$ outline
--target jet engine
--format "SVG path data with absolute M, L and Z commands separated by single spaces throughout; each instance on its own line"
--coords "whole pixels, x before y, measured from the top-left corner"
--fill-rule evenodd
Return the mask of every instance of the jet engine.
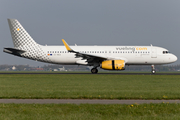
M 105 62 L 104 60 L 101 64 L 101 68 L 103 69 L 110 70 L 124 70 L 125 68 L 125 64 L 124 60 L 106 60 Z

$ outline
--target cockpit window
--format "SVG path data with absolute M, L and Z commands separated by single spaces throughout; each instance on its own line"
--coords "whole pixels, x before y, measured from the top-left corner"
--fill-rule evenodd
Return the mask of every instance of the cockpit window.
M 168 54 L 170 52 L 166 51 L 163 51 L 163 54 Z

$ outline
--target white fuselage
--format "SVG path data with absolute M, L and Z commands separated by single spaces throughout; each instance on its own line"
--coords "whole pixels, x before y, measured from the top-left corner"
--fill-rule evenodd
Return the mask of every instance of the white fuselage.
M 125 60 L 126 65 L 148 65 L 155 64 L 153 65 L 160 64 L 166 64 L 174 62 L 178 59 L 177 58 L 174 54 L 168 53 L 168 50 L 161 47 L 149 46 L 71 46 L 72 49 L 81 53 L 84 53 L 99 56 L 106 57 L 110 60 L 122 59 Z M 65 47 L 66 46 L 41 46 L 42 49 L 46 54 L 51 61 L 51 63 L 60 64 L 81 64 L 81 62 L 80 63 L 76 61 L 81 61 L 82 61 L 82 65 L 87 65 L 83 62 L 82 58 L 76 58 L 75 53 L 68 52 Z

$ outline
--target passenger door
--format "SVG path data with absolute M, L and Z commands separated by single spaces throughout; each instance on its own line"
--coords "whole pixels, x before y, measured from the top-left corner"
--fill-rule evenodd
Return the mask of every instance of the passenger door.
M 152 47 L 151 48 L 151 58 L 157 58 L 157 52 L 156 48 Z

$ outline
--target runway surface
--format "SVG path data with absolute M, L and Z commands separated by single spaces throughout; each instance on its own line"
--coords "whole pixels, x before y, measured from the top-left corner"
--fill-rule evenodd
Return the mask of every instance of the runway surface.
M 98 99 L 92 100 L 72 99 L 0 99 L 0 103 L 7 103 L 24 104 L 142 104 L 159 103 L 180 103 L 180 100 L 100 100 Z
M 78 73 L 74 72 L 70 73 L 72 72 L 46 72 L 48 73 L 44 72 L 1 72 L 0 74 L 75 74 L 73 75 L 78 74 L 82 74 L 87 75 L 85 74 L 90 75 L 90 74 L 93 75 L 103 75 L 101 74 L 106 75 L 180 75 L 180 72 L 170 73 L 158 73 L 154 74 L 148 73 L 132 73 L 130 72 L 131 73 L 126 72 L 128 73 L 118 72 L 113 73 L 109 72 L 105 73 L 107 72 L 94 74 L 91 73 L 77 72 Z

